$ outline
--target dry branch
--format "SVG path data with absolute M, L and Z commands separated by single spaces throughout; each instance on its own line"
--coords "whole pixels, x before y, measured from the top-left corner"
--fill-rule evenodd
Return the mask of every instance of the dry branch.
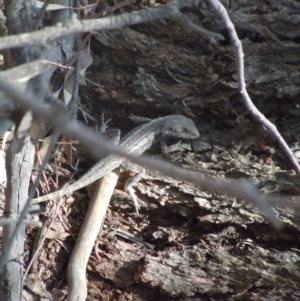
M 242 44 L 237 35 L 234 25 L 231 21 L 225 8 L 218 0 L 208 0 L 222 19 L 225 24 L 235 51 L 236 57 L 236 62 L 238 79 L 239 91 L 248 110 L 253 116 L 268 132 L 272 138 L 276 141 L 288 158 L 292 165 L 298 175 L 300 175 L 300 167 L 297 160 L 289 147 L 285 141 L 277 130 L 276 126 L 267 119 L 256 107 L 253 103 L 246 89 L 246 86 L 244 74 L 244 64 Z
M 75 300 L 82 301 L 86 300 L 87 295 L 86 274 L 86 269 L 88 260 L 94 244 L 105 218 L 107 209 L 112 195 L 118 180 L 119 171 L 114 171 L 106 175 L 101 181 L 97 181 L 91 200 L 77 239 L 68 265 L 67 275 L 68 281 L 68 300 L 70 301 Z
M 167 5 L 151 8 L 136 12 L 121 14 L 123 15 L 112 16 L 94 20 L 85 20 L 79 21 L 76 14 L 64 25 L 60 23 L 56 24 L 56 26 L 48 27 L 34 32 L 10 36 L 1 38 L 0 43 L 0 50 L 1 50 L 30 45 L 47 43 L 51 38 L 51 40 L 71 34 L 78 33 L 87 32 L 95 30 L 104 30 L 120 28 L 121 27 L 164 18 L 174 18 L 181 22 L 185 26 L 192 28 L 198 32 L 202 37 L 207 39 L 209 43 L 214 43 L 218 40 L 223 40 L 222 35 L 215 33 L 211 33 L 198 26 L 187 21 L 185 17 L 181 20 L 181 14 L 179 10 L 180 8 L 190 6 L 198 3 L 200 0 L 176 0 Z

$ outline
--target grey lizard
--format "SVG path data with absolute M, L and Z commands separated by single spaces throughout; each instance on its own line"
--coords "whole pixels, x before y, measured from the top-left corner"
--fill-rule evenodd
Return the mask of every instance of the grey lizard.
M 124 151 L 138 156 L 142 154 L 154 144 L 160 141 L 161 148 L 163 153 L 171 152 L 182 148 L 180 142 L 168 147 L 165 139 L 170 138 L 195 139 L 199 137 L 199 133 L 193 121 L 181 115 L 169 115 L 169 116 L 153 119 L 143 119 L 142 122 L 147 122 L 135 128 L 126 135 L 124 136 L 119 145 Z M 61 197 L 67 194 L 69 194 L 90 184 L 101 178 L 111 171 L 121 166 L 123 168 L 132 170 L 128 164 L 128 161 L 124 158 L 111 155 L 99 161 L 85 174 L 78 180 L 72 184 L 59 190 L 32 200 L 33 203 L 37 203 Z M 138 207 L 132 186 L 140 180 L 142 173 L 139 173 L 132 178 L 134 180 L 127 181 L 125 188 L 130 194 L 134 201 L 137 209 Z

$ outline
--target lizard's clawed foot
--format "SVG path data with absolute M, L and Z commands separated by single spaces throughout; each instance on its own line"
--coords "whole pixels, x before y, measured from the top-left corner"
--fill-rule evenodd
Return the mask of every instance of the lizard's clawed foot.
M 138 201 L 138 197 L 137 197 L 133 188 L 131 187 L 127 187 L 126 191 L 127 189 L 127 191 L 130 195 L 134 203 L 137 214 L 139 215 L 139 210 L 141 207 Z

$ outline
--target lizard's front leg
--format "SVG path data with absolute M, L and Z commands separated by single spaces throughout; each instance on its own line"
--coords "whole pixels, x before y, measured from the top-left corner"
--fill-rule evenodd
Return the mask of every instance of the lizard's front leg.
M 131 197 L 134 203 L 137 214 L 139 214 L 140 205 L 138 201 L 138 199 L 133 188 L 133 186 L 137 184 L 145 174 L 145 169 L 137 165 L 130 162 L 125 162 L 120 166 L 125 169 L 127 170 L 135 173 L 134 176 L 131 177 L 126 181 L 125 186 L 125 191 L 127 191 Z
M 162 152 L 164 153 L 168 153 L 173 152 L 179 150 L 187 149 L 191 149 L 190 145 L 186 143 L 184 144 L 183 144 L 180 142 L 177 143 L 169 146 L 167 146 L 166 139 L 165 141 L 164 137 L 160 137 L 159 140 Z

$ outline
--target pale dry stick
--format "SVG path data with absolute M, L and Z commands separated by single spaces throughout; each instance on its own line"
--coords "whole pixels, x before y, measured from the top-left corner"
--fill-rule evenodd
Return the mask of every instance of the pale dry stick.
M 44 170 L 42 176 L 46 184 L 46 189 L 41 185 L 44 190 L 49 191 L 51 190 L 49 185 L 49 181 L 48 183 L 47 178 L 45 173 Z M 39 154 L 38 149 L 36 146 L 36 155 L 38 162 L 38 163 L 41 167 L 42 163 L 42 159 L 40 153 Z M 51 140 L 48 142 L 51 143 Z
M 75 145 L 79 145 L 79 141 L 73 141 L 73 140 L 69 142 L 64 141 L 58 142 L 56 142 L 56 145 L 60 145 L 64 146 L 73 145 L 71 146 Z M 39 139 L 39 142 L 46 143 L 50 143 L 50 141 L 46 141 L 42 139 Z
M 19 219 L 19 215 L 15 214 L 15 216 L 11 216 L 11 215 L 8 217 L 4 216 L 0 216 L 0 227 L 5 227 L 3 226 L 8 225 L 15 224 Z M 42 227 L 42 223 L 38 221 L 35 221 L 31 219 L 25 219 L 24 222 L 24 224 L 30 226 L 39 228 Z M 29 216 L 31 215 L 29 214 L 28 214 Z
M 23 108 L 31 110 L 46 120 L 50 120 L 61 133 L 65 135 L 69 135 L 81 141 L 82 144 L 86 146 L 89 151 L 90 155 L 96 159 L 100 159 L 100 154 L 112 154 L 124 157 L 137 164 L 154 171 L 156 170 L 172 177 L 198 185 L 200 188 L 225 194 L 242 199 L 251 204 L 258 207 L 268 220 L 272 223 L 274 227 L 278 228 L 282 227 L 282 224 L 266 201 L 272 199 L 272 196 L 265 197 L 259 191 L 250 181 L 235 181 L 227 182 L 220 178 L 215 179 L 201 175 L 195 175 L 184 169 L 180 168 L 176 168 L 173 166 L 167 167 L 158 162 L 143 155 L 136 157 L 125 152 L 120 148 L 116 147 L 113 143 L 103 136 L 94 132 L 94 131 L 80 123 L 70 120 L 67 109 L 58 101 L 53 103 L 51 108 L 41 105 L 34 95 L 28 92 L 22 94 L 17 87 L 6 80 L 0 74 L 0 89 L 8 95 L 14 101 Z M 3 254 L 0 261 L 0 273 L 3 266 Z M 243 191 L 244 186 L 247 190 Z M 22 216 L 23 220 L 26 215 Z M 294 207 L 298 206 L 295 203 Z M 20 225 L 15 226 L 20 228 Z
M 1 50 L 30 45 L 47 43 L 50 39 L 52 40 L 67 35 L 77 33 L 87 32 L 95 30 L 104 30 L 120 28 L 120 27 L 137 24 L 143 22 L 152 21 L 165 18 L 174 18 L 178 21 L 181 15 L 179 9 L 199 3 L 199 0 L 176 0 L 168 4 L 129 13 L 97 19 L 78 21 L 75 14 L 73 19 L 69 21 L 64 25 L 60 24 L 29 33 L 8 36 L 6 37 L 1 37 L 0 42 L 0 50 Z M 198 33 L 201 33 L 201 37 L 206 39 L 209 43 L 216 43 L 216 40 L 224 40 L 223 36 L 219 34 L 207 33 L 207 31 L 200 27 L 198 27 Z M 192 28 L 195 29 L 197 25 L 195 23 Z M 186 19 L 181 22 L 186 24 Z
M 89 13 L 89 15 L 95 14 L 94 13 L 99 4 L 101 0 L 97 0 L 93 3 L 92 8 L 91 6 L 87 12 L 87 9 L 84 10 L 84 15 L 86 19 Z M 85 7 L 86 6 L 88 5 L 83 5 L 81 2 L 81 5 Z M 87 0 L 83 0 L 85 1 Z
M 102 181 L 97 181 L 90 203 L 73 250 L 68 266 L 67 272 L 68 286 L 68 301 L 74 301 L 72 300 L 82 301 L 86 300 L 87 294 L 86 272 L 86 268 L 89 257 L 98 234 L 100 232 L 112 194 L 117 183 L 119 175 L 119 169 L 109 173 L 103 177 Z
M 70 233 L 70 235 L 74 240 L 75 241 L 76 241 L 76 237 L 75 236 L 72 232 L 68 222 L 67 219 L 67 217 L 65 217 L 61 214 L 59 212 L 58 217 L 59 221 L 64 229 L 64 231 Z
M 45 0 L 42 7 L 41 8 L 37 17 L 35 21 L 36 24 L 35 29 L 37 29 L 42 21 L 43 18 L 46 11 L 47 6 L 49 5 L 51 1 L 49 0 Z
M 276 126 L 269 121 L 255 106 L 252 101 L 246 89 L 246 86 L 244 74 L 244 67 L 242 43 L 241 43 L 235 30 L 234 24 L 232 23 L 224 6 L 217 0 L 207 0 L 214 8 L 224 22 L 228 32 L 236 54 L 236 59 L 237 71 L 238 79 L 239 91 L 246 106 L 249 111 L 258 122 L 264 126 L 270 135 L 277 143 L 281 148 L 288 158 L 297 174 L 300 175 L 300 167 L 297 160 L 289 147 L 285 141 L 277 130 Z

